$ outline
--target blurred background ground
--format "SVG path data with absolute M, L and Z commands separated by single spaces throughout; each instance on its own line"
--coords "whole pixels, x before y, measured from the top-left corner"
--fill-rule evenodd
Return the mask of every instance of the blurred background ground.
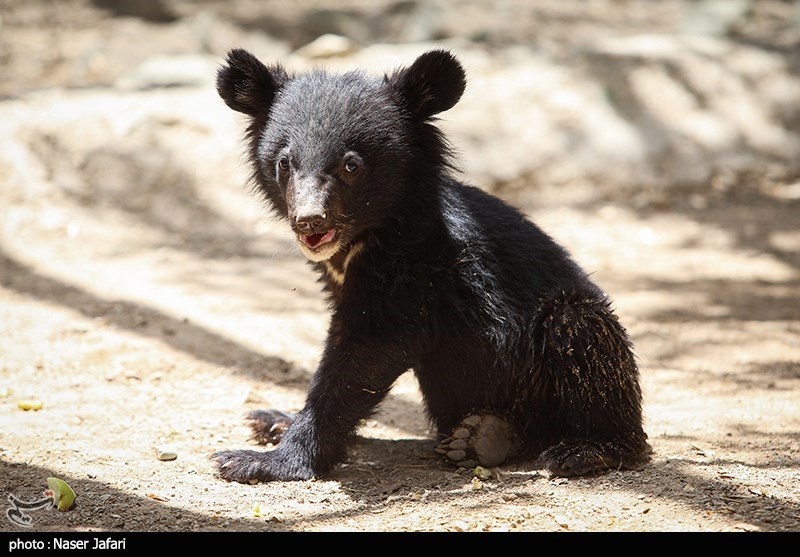
M 771 0 L 362 1 L 200 0 L 1 0 L 0 5 L 0 493 L 32 501 L 52 474 L 66 479 L 79 495 L 74 511 L 32 511 L 34 530 L 701 531 L 800 531 L 800 8 L 799 2 Z M 366 425 L 349 459 L 329 476 L 310 482 L 234 486 L 216 479 L 206 457 L 215 450 L 250 446 L 242 415 L 261 406 L 298 410 L 322 344 L 328 319 L 319 289 L 293 242 L 248 191 L 240 140 L 243 123 L 217 99 L 212 82 L 221 56 L 236 45 L 298 71 L 318 64 L 335 69 L 363 68 L 381 75 L 432 47 L 449 47 L 463 60 L 470 82 L 463 100 L 441 122 L 460 154 L 464 178 L 516 204 L 567 247 L 612 295 L 640 356 L 648 430 L 655 452 L 653 463 L 641 471 L 613 473 L 594 478 L 555 480 L 525 462 L 505 467 L 481 482 L 442 464 L 435 456 L 414 380 L 404 375 L 377 416 Z M 171 463 L 156 460 L 153 447 L 167 444 L 179 454 Z M 29 397 L 44 401 L 42 410 L 23 412 L 16 403 Z M 19 528 L 2 516 L 0 531 Z

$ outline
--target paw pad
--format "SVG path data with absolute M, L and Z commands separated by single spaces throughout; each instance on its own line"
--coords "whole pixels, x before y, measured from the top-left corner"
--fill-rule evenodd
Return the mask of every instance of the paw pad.
M 435 449 L 437 453 L 445 455 L 448 460 L 460 467 L 469 468 L 480 465 L 486 467 L 497 466 L 515 454 L 517 450 L 517 441 L 511 426 L 503 419 L 491 414 L 481 415 L 476 414 L 466 418 L 455 428 L 450 436 L 439 443 Z

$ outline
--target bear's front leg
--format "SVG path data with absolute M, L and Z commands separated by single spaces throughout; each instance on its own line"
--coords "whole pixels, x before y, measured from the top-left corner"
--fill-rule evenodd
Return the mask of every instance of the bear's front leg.
M 305 406 L 293 419 L 274 450 L 263 452 L 247 450 L 217 452 L 212 457 L 222 479 L 244 483 L 279 480 L 304 480 L 323 474 L 345 458 L 348 442 L 353 436 L 360 421 L 370 416 L 388 392 L 394 382 L 410 365 L 405 359 L 408 352 L 383 339 L 365 339 L 361 336 L 359 342 L 348 342 L 339 334 L 328 342 L 322 361 L 311 383 Z

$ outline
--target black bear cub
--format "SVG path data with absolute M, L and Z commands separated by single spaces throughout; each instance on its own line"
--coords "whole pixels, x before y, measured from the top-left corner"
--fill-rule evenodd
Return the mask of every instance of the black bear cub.
M 225 451 L 213 455 L 221 478 L 241 482 L 306 479 L 324 474 L 342 460 L 360 422 L 373 413 L 401 374 L 411 368 L 417 377 L 429 416 L 439 435 L 437 450 L 446 460 L 463 467 L 494 466 L 513 458 L 538 458 L 537 465 L 554 475 L 569 476 L 640 466 L 651 452 L 643 428 L 638 369 L 627 334 L 610 308 L 608 297 L 558 244 L 516 210 L 479 189 L 458 182 L 453 176 L 451 151 L 433 117 L 455 105 L 465 89 L 465 70 L 449 52 L 436 50 L 422 54 L 409 66 L 377 79 L 360 72 L 333 74 L 318 69 L 292 76 L 280 65 L 266 66 L 245 50 L 232 50 L 217 76 L 217 89 L 227 106 L 248 116 L 247 140 L 255 184 L 295 234 L 300 249 L 316 268 L 329 295 L 332 313 L 326 343 L 303 409 L 294 415 L 272 410 L 249 414 L 256 442 L 277 444 L 273 451 Z

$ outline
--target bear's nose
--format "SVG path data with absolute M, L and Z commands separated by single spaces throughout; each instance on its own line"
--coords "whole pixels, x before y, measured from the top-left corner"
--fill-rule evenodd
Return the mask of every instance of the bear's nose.
M 298 216 L 296 219 L 296 225 L 298 230 L 303 233 L 306 234 L 318 233 L 327 229 L 327 214 L 323 212 L 324 213 L 306 216 Z

